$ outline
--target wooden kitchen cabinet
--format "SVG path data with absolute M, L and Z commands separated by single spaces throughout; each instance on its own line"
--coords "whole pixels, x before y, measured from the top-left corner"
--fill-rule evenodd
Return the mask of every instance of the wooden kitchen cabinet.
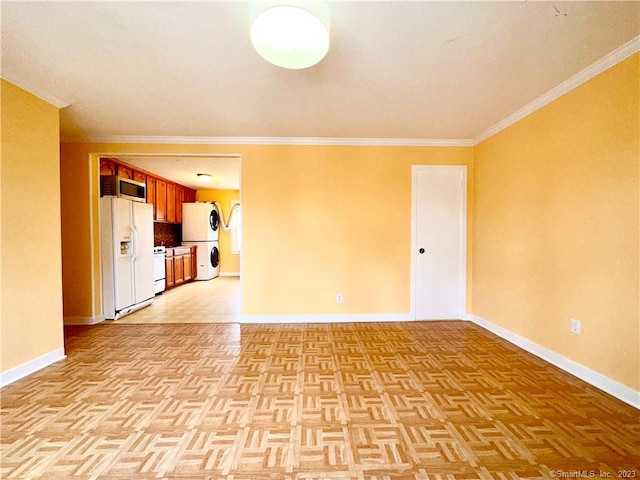
M 165 289 L 167 290 L 175 286 L 174 265 L 174 254 L 173 249 L 167 249 L 165 259 L 165 273 L 166 285 Z
M 153 204 L 153 215 L 154 221 L 156 218 L 156 209 L 155 194 L 156 178 L 150 175 L 147 175 L 146 182 L 146 187 L 147 203 Z
M 176 286 L 186 282 L 192 280 L 191 271 L 191 247 L 176 247 L 174 250 L 174 273 Z
M 116 158 L 100 158 L 99 168 L 101 175 L 116 175 L 146 184 L 146 202 L 154 205 L 154 221 L 182 224 L 182 203 L 195 203 L 196 191 L 185 186 L 175 183 L 146 171 L 125 163 Z
M 185 188 L 185 195 L 184 202 L 187 203 L 192 203 L 196 202 L 196 190 L 195 190 L 189 188 Z
M 133 180 L 138 182 L 145 183 L 146 183 L 146 175 L 140 171 L 134 170 L 133 173 Z
M 123 178 L 132 179 L 133 181 L 133 169 L 130 167 L 126 166 L 122 164 L 118 164 L 117 173 L 118 176 Z
M 156 216 L 155 220 L 163 222 L 167 222 L 167 182 L 159 178 L 156 178 L 156 200 L 155 204 L 156 210 Z
M 175 286 L 178 286 L 184 283 L 184 256 L 176 252 L 174 255 L 174 270 Z
M 184 281 L 186 282 L 190 281 L 194 279 L 195 275 L 192 269 L 192 262 L 191 247 L 189 250 L 183 257 L 183 263 Z
M 169 223 L 176 223 L 176 184 L 167 182 L 166 208 L 166 221 Z
M 185 252 L 184 264 L 184 268 L 185 282 L 191 280 L 195 280 L 197 273 L 197 255 L 196 257 L 197 246 L 188 246 L 189 250 L 186 254 Z
M 110 159 L 106 158 L 100 158 L 100 175 L 117 175 L 117 163 Z
M 182 204 L 185 200 L 184 201 L 185 195 L 185 187 L 177 184 L 176 185 L 175 203 L 176 217 L 176 223 L 181 224 L 182 222 Z
M 192 281 L 195 279 L 197 271 L 196 246 L 186 246 L 180 247 L 167 248 L 166 252 L 166 289 L 173 288 Z

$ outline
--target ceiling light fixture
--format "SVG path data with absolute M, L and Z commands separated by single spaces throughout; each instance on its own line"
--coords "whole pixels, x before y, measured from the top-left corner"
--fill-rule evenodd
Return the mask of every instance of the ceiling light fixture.
M 210 182 L 212 177 L 211 176 L 210 174 L 204 173 L 197 173 L 197 177 L 201 180 L 205 182 Z
M 323 1 L 309 0 L 305 1 L 271 2 L 254 2 L 250 3 L 251 13 L 251 26 L 250 35 L 252 44 L 256 50 L 264 59 L 277 66 L 288 69 L 302 69 L 310 67 L 321 61 L 328 52 L 330 40 L 330 14 L 327 2 Z

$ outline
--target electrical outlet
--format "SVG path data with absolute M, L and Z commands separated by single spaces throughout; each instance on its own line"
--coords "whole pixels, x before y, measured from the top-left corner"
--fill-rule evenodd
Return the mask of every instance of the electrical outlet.
M 572 332 L 576 334 L 581 334 L 581 321 L 576 319 L 571 319 L 571 332 Z
M 341 303 L 343 302 L 343 298 L 342 294 L 337 294 L 336 297 L 336 303 Z

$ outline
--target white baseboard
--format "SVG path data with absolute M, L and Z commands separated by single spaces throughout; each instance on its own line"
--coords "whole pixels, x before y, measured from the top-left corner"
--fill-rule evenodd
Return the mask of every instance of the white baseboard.
M 640 392 L 636 391 L 631 388 L 571 360 L 557 353 L 488 321 L 476 315 L 466 314 L 471 321 L 509 342 L 571 374 L 597 388 L 640 410 Z
M 292 315 L 260 315 L 242 314 L 240 318 L 240 323 L 251 324 L 263 324 L 286 323 L 290 324 L 299 323 L 337 323 L 360 322 L 398 322 L 415 321 L 410 313 L 379 313 L 377 314 L 326 314 L 312 315 L 308 314 Z
M 222 277 L 238 277 L 240 276 L 240 272 L 220 272 L 219 276 Z
M 105 320 L 104 315 L 98 315 L 100 316 L 92 317 L 68 316 L 63 317 L 63 321 L 64 325 L 94 325 L 99 323 Z
M 14 382 L 65 358 L 64 348 L 60 348 L 23 364 L 8 370 L 0 374 L 0 388 L 1 388 Z

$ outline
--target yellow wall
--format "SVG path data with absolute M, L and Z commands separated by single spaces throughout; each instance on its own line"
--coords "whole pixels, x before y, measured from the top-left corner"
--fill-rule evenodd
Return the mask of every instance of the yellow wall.
M 90 177 L 90 160 L 88 155 L 69 156 L 61 155 L 61 225 L 62 225 L 63 309 L 65 318 L 74 317 L 75 323 L 82 323 L 80 319 L 101 314 L 101 300 L 96 303 L 91 296 L 92 288 L 99 292 L 101 288 L 99 277 L 99 270 L 94 278 L 92 251 L 99 253 L 99 235 L 97 231 L 94 232 L 95 245 L 93 249 L 86 243 L 90 238 L 91 226 L 92 204 L 90 200 L 93 199 L 93 194 L 89 194 Z M 93 182 L 93 192 L 98 192 L 97 178 Z M 97 214 L 97 202 L 92 200 Z
M 84 207 L 65 211 L 66 222 L 75 224 L 82 235 L 63 233 L 65 249 L 64 268 L 82 278 L 80 282 L 65 271 L 65 300 L 73 296 L 74 316 L 91 316 L 92 307 L 100 311 L 99 262 L 98 244 L 91 237 L 97 238 L 97 201 L 89 208 L 89 197 L 97 198 L 97 155 L 89 162 L 90 154 L 147 153 L 186 153 L 239 154 L 242 158 L 243 244 L 242 273 L 243 314 L 315 314 L 408 313 L 410 309 L 411 164 L 446 164 L 469 165 L 469 180 L 473 179 L 471 147 L 412 147 L 187 145 L 61 144 L 63 178 L 76 178 L 83 182 L 73 188 L 84 189 Z M 335 304 L 335 293 L 344 294 L 344 304 Z M 89 191 L 89 163 L 94 192 Z M 79 169 L 83 171 L 67 174 L 66 169 Z M 69 203 L 75 202 L 75 190 Z
M 0 180 L 1 212 L 1 278 L 2 298 L 0 327 L 0 371 L 4 372 L 41 356 L 63 348 L 61 260 L 59 137 L 59 116 L 58 109 L 8 82 L 1 80 L 1 133 L 2 155 Z
M 411 164 L 470 164 L 472 153 L 470 148 L 325 147 L 271 147 L 243 160 L 242 180 L 244 235 L 245 240 L 242 263 L 244 312 L 248 314 L 328 314 L 393 313 L 410 312 Z M 342 293 L 344 300 L 341 305 L 335 302 L 336 293 Z
M 475 188 L 473 260 L 473 313 L 634 389 L 640 391 L 639 230 L 639 111 L 639 58 L 636 54 L 474 148 L 476 184 Z M 576 335 L 569 331 L 571 317 L 582 320 L 582 335 Z
M 92 317 L 101 313 L 97 201 L 97 154 L 140 153 L 229 153 L 242 155 L 244 234 L 243 271 L 243 312 L 250 314 L 311 314 L 409 312 L 411 164 L 456 164 L 469 166 L 469 279 L 470 310 L 475 314 L 630 387 L 640 391 L 639 164 L 639 54 L 635 55 L 473 148 L 307 146 L 62 144 L 58 153 L 59 122 L 57 109 L 3 80 L 1 84 L 0 269 L 0 368 L 2 372 L 63 347 L 62 324 L 62 290 L 65 316 Z M 568 332 L 571 317 L 582 320 L 582 336 Z M 333 301 L 337 292 L 344 294 L 344 304 Z M 63 272 L 60 264 L 62 222 Z M 25 184 L 30 192 L 25 202 Z
M 219 239 L 220 261 L 220 270 L 221 274 L 230 273 L 240 274 L 240 255 L 232 253 L 231 236 L 231 231 L 224 231 L 220 228 Z M 234 190 L 205 189 L 207 190 L 198 190 L 196 196 L 196 201 L 203 201 L 210 202 L 215 201 L 219 203 L 222 208 L 225 221 L 229 221 L 229 213 L 231 210 L 231 201 L 240 201 L 240 190 Z

